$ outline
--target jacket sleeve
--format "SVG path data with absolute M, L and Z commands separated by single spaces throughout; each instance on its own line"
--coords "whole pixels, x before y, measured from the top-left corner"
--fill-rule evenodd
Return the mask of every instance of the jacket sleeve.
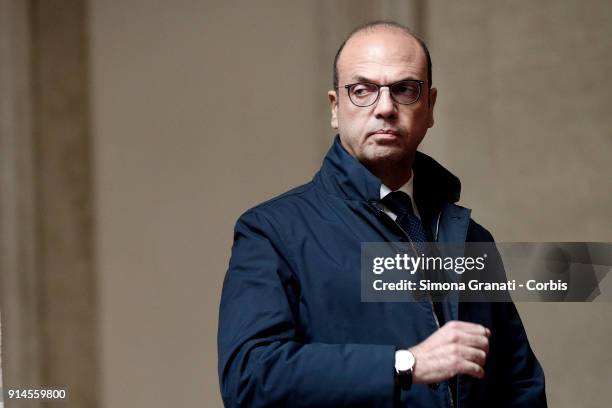
M 501 349 L 499 353 L 503 365 L 500 370 L 503 374 L 497 385 L 499 402 L 495 405 L 509 407 L 529 407 L 542 408 L 547 407 L 545 388 L 545 379 L 543 370 L 531 348 L 522 322 L 517 310 L 509 295 L 508 296 L 509 301 L 493 303 L 496 324 L 491 330 L 496 339 L 496 344 Z M 490 253 L 494 253 L 494 261 L 498 264 L 497 268 L 503 275 L 503 281 L 507 280 L 501 256 L 495 247 L 493 237 L 487 230 L 476 224 L 484 233 L 483 242 L 489 242 L 493 243 Z
M 226 407 L 336 407 L 349 406 L 392 407 L 394 394 L 393 374 L 395 347 L 387 345 L 307 343 L 300 340 L 296 326 L 299 289 L 292 277 L 290 262 L 279 246 L 279 238 L 262 215 L 249 210 L 236 223 L 232 253 L 221 296 L 218 335 L 218 367 L 222 397 Z

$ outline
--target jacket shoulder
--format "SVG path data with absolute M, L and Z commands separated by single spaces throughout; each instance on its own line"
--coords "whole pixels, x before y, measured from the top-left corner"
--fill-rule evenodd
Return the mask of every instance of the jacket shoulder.
M 491 233 L 483 226 L 472 219 L 470 219 L 466 239 L 467 242 L 494 242 L 494 239 Z
M 287 221 L 292 214 L 297 214 L 303 209 L 305 204 L 316 205 L 313 191 L 314 187 L 314 183 L 312 181 L 305 184 L 301 185 L 267 200 L 245 211 L 238 219 L 237 224 L 244 223 L 250 224 L 254 221 L 259 224 L 266 220 L 266 224 L 276 224 L 279 222 Z

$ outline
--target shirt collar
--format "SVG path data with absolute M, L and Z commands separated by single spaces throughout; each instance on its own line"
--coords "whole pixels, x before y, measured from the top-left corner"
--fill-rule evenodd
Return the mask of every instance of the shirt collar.
M 415 173 L 413 168 L 412 170 L 410 179 L 396 191 L 401 191 L 407 194 L 410 198 L 413 210 L 415 214 L 418 218 L 421 218 L 414 197 L 414 185 Z M 381 200 L 388 194 L 392 192 L 390 188 L 384 184 L 381 184 L 380 189 L 380 198 Z M 381 208 L 384 211 L 394 219 L 397 216 L 390 211 L 381 203 Z

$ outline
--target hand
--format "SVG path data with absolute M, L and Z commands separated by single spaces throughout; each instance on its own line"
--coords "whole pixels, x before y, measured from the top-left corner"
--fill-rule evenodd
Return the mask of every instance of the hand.
M 490 330 L 482 325 L 459 321 L 449 321 L 425 340 L 417 345 L 409 349 L 415 357 L 415 364 L 413 370 L 413 383 L 421 383 L 425 384 L 442 382 L 458 374 L 464 374 L 480 379 L 484 377 L 484 366 L 489 347 Z

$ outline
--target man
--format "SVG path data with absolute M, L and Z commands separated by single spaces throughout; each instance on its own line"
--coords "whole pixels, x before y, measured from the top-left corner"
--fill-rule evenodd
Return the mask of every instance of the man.
M 360 246 L 362 242 L 424 241 L 457 242 L 492 242 L 490 233 L 470 219 L 470 211 L 454 204 L 459 198 L 459 180 L 416 148 L 434 122 L 433 112 L 438 90 L 431 86 L 431 62 L 425 45 L 405 28 L 391 22 L 375 22 L 353 31 L 338 52 L 334 65 L 334 89 L 328 93 L 331 109 L 331 125 L 339 134 L 313 181 L 247 211 L 237 222 L 231 258 L 222 293 L 219 322 L 219 372 L 223 402 L 230 407 L 353 407 L 546 406 L 543 373 L 529 346 L 520 318 L 512 303 L 427 303 L 360 302 Z M 413 224 L 402 224 L 406 207 Z

